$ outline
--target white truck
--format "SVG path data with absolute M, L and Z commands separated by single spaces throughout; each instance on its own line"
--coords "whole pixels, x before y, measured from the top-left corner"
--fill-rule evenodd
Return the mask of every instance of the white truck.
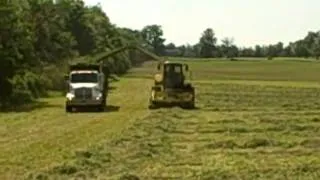
M 67 85 L 66 99 L 65 106 L 66 112 L 72 112 L 74 108 L 81 107 L 95 107 L 97 110 L 102 111 L 105 109 L 106 103 L 107 94 L 108 86 L 108 73 L 103 71 L 102 65 L 92 64 L 87 64 L 79 63 L 74 65 L 70 65 L 69 72 L 67 76 L 66 75 Z

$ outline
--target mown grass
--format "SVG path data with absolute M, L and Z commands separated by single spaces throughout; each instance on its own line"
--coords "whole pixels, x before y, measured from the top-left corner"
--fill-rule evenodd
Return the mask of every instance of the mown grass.
M 190 67 L 192 79 L 197 81 L 202 80 L 242 80 L 249 81 L 247 80 L 263 81 L 267 81 L 308 82 L 320 82 L 318 77 L 320 66 L 320 61 L 313 61 L 285 60 L 281 59 L 271 60 L 272 61 L 258 59 L 256 60 L 245 60 L 233 61 L 218 59 L 214 59 L 210 60 L 206 59 L 201 59 L 193 60 L 187 59 L 169 58 L 168 60 L 179 62 L 187 63 Z M 129 76 L 133 77 L 140 76 L 148 78 L 153 78 L 152 73 L 157 72 L 155 62 L 148 62 L 145 66 L 132 70 Z
M 19 179 L 29 172 L 52 166 L 56 163 L 62 162 L 72 155 L 75 150 L 79 148 L 87 148 L 93 145 L 108 141 L 113 138 L 132 123 L 135 119 L 148 113 L 147 108 L 146 110 L 148 97 L 143 95 L 139 96 L 134 96 L 149 87 L 147 82 L 139 80 L 132 80 L 128 81 L 124 79 L 121 82 L 113 83 L 114 88 L 109 96 L 108 105 L 106 112 L 100 113 L 85 112 L 69 114 L 65 113 L 64 102 L 65 99 L 61 96 L 44 99 L 42 100 L 46 105 L 30 111 L 18 112 L 0 113 L 0 179 Z M 127 101 L 129 96 L 132 101 Z
M 149 91 L 152 81 L 147 79 L 155 68 L 154 63 L 148 63 L 143 67 L 135 69 L 120 80 L 118 88 L 110 96 L 113 103 L 120 106 L 119 112 L 98 114 L 88 113 L 65 115 L 60 107 L 50 107 L 30 113 L 18 114 L 1 114 L 1 123 L 6 122 L 6 129 L 1 130 L 2 138 L 1 163 L 2 171 L 10 175 L 14 174 L 14 169 L 25 173 L 24 178 L 29 179 L 155 179 L 284 179 L 320 179 L 320 87 L 316 79 L 320 74 L 315 68 L 319 66 L 318 62 L 278 61 L 243 62 L 235 61 L 198 62 L 188 61 L 194 73 L 193 83 L 196 88 L 196 97 L 197 110 L 183 110 L 179 108 L 152 110 L 146 110 Z M 35 128 L 39 131 L 34 137 L 26 132 Z M 56 104 L 62 103 L 56 97 Z M 51 146 L 43 145 L 51 142 Z M 229 75 L 234 72 L 234 76 Z

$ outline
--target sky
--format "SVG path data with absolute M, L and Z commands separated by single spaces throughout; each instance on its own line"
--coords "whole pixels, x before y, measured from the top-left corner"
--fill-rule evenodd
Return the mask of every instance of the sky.
M 219 44 L 224 37 L 229 37 L 234 39 L 234 43 L 238 46 L 244 47 L 252 47 L 257 44 L 261 45 L 274 44 L 280 41 L 286 44 L 303 38 L 307 35 L 308 31 L 316 31 L 320 30 L 320 0 L 84 0 L 87 5 L 95 5 L 99 3 L 111 22 L 119 27 L 125 27 L 140 30 L 147 25 L 156 24 L 161 25 L 164 33 L 166 44 L 172 42 L 177 45 L 188 44 L 192 45 L 198 42 L 203 31 L 207 28 L 213 28 Z

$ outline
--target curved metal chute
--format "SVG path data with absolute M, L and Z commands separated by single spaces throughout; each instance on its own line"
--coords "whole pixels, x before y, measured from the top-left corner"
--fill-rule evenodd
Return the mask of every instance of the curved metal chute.
M 119 48 L 115 49 L 110 52 L 101 54 L 100 56 L 96 58 L 96 62 L 100 62 L 106 59 L 107 58 L 117 54 L 118 53 L 122 52 L 126 50 L 133 49 L 137 50 L 149 56 L 153 59 L 157 60 L 158 61 L 162 61 L 164 60 L 160 57 L 142 48 L 137 45 L 132 44 L 128 44 L 128 45 L 123 46 Z

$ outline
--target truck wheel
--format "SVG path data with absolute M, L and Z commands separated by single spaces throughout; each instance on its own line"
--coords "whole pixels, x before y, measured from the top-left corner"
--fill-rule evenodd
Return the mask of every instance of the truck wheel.
M 186 109 L 194 109 L 195 108 L 195 104 L 194 101 L 190 101 L 192 102 L 189 102 L 182 104 L 181 108 Z
M 190 104 L 189 102 L 188 108 L 191 109 L 195 109 L 195 104 L 196 103 L 192 102 Z
M 103 102 L 102 104 L 97 107 L 99 112 L 103 112 L 105 110 L 105 106 Z
M 102 107 L 105 107 L 107 104 L 105 99 L 102 104 Z
M 66 112 L 72 112 L 72 107 L 70 106 L 66 106 L 65 108 Z

